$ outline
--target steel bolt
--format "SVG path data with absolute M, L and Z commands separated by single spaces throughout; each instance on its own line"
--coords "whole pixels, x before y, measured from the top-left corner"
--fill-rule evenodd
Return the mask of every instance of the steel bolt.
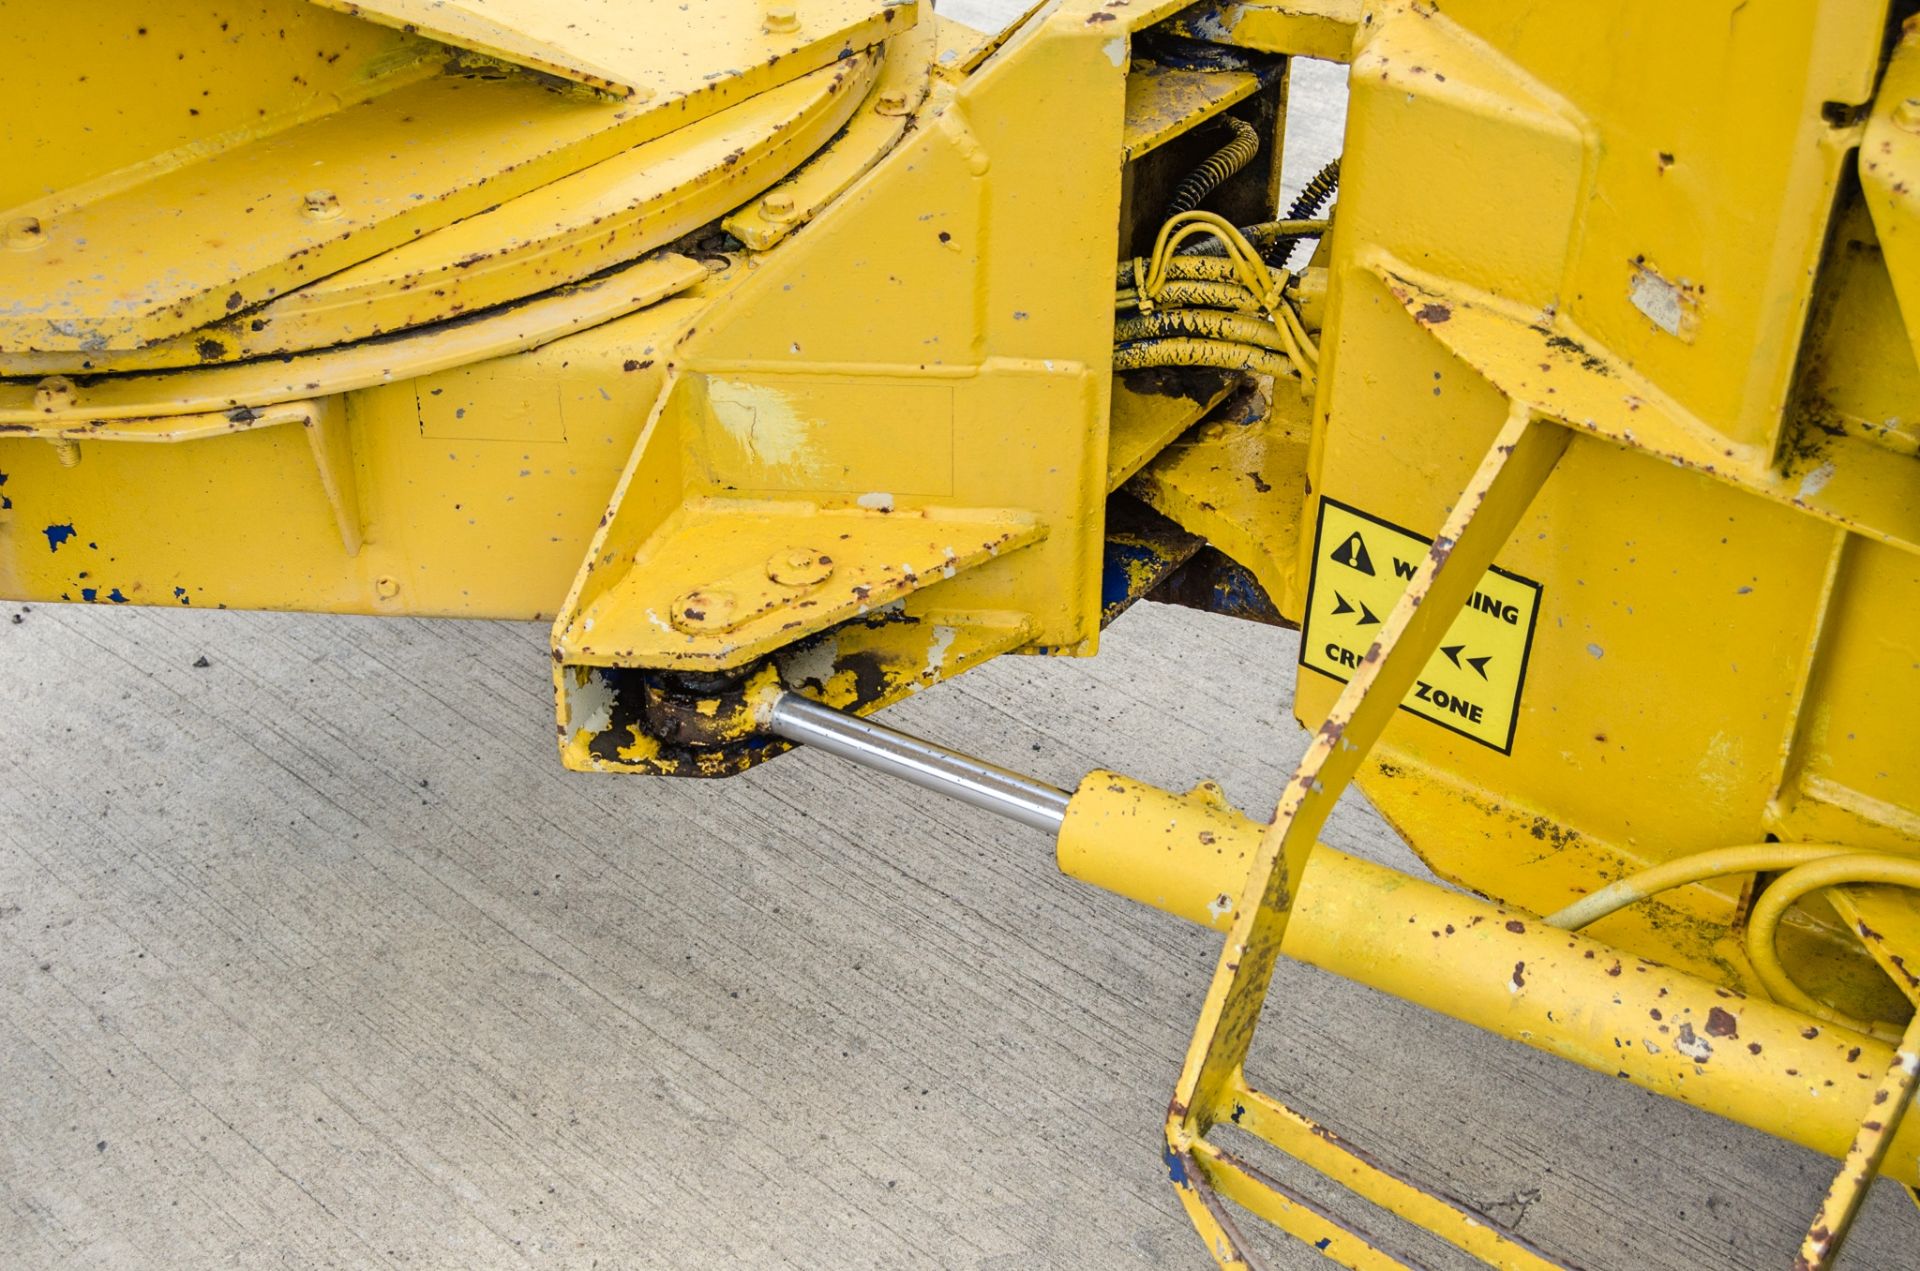
M 826 580 L 835 571 L 832 558 L 814 548 L 800 547 L 774 554 L 766 563 L 766 573 L 771 580 L 784 586 L 799 587 L 811 586 Z
M 41 380 L 36 386 L 34 396 L 34 407 L 43 414 L 55 414 L 68 410 L 74 405 L 75 387 L 71 380 L 63 376 L 54 376 Z
M 908 95 L 904 92 L 899 90 L 888 90 L 878 95 L 875 104 L 876 113 L 889 116 L 898 116 L 907 114 L 909 109 Z
M 670 622 L 678 629 L 691 634 L 727 630 L 737 610 L 737 600 L 731 592 L 721 589 L 705 588 L 685 593 L 674 600 L 671 607 Z
M 398 580 L 390 575 L 383 575 L 376 578 L 374 585 L 376 593 L 381 599 L 391 600 L 399 594 L 401 588 Z
M 796 211 L 796 203 L 791 191 L 776 191 L 765 196 L 760 205 L 760 212 L 766 219 L 776 221 L 785 221 L 792 218 Z
M 768 33 L 791 33 L 797 31 L 800 25 L 796 7 L 790 4 L 773 4 L 766 9 L 764 27 Z
M 1920 132 L 1920 98 L 1908 97 L 1896 104 L 1892 112 L 1892 121 L 1896 127 L 1909 132 Z
M 52 443 L 57 460 L 63 467 L 70 468 L 77 466 L 81 460 L 81 448 L 78 442 L 70 438 L 55 438 Z
M 337 195 L 329 190 L 322 189 L 310 191 L 303 197 L 302 212 L 309 220 L 322 221 L 338 218 L 343 210 Z
M 22 216 L 9 221 L 5 227 L 4 240 L 7 248 L 17 251 L 33 251 L 43 246 L 46 240 L 43 225 L 39 218 L 32 216 Z

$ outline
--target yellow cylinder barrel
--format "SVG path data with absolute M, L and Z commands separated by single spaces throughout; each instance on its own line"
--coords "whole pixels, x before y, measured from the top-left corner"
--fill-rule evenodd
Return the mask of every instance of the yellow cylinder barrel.
M 1621 953 L 1606 945 L 1319 845 L 1303 870 L 1282 947 L 1286 955 L 1582 1065 L 1836 1157 L 1845 1155 L 1893 1054 L 1888 1045 Z M 1909 1117 L 1896 1133 L 1881 1172 L 1911 1186 L 1920 1176 L 1920 1122 Z
M 1096 770 L 1083 779 L 1068 804 L 1057 840 L 1057 862 L 1064 874 L 1224 933 L 1230 927 L 1252 860 L 1265 829 L 1231 808 L 1219 786 L 1206 781 L 1184 796 L 1109 771 Z

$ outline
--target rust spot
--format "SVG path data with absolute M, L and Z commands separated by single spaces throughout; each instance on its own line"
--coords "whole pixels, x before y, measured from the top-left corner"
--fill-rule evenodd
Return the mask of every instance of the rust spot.
M 1517 961 L 1514 966 L 1511 978 L 1512 987 L 1516 990 L 1523 988 L 1525 984 L 1524 972 L 1526 967 L 1524 961 Z
M 1105 22 L 1111 22 L 1115 20 L 1115 15 L 1102 11 L 1093 14 L 1088 17 L 1087 24 L 1092 25 Z
M 1504 924 L 1507 931 L 1517 934 L 1524 934 L 1526 929 L 1523 923 L 1517 920 L 1509 920 Z
M 1716 1006 L 1711 1008 L 1706 1023 L 1706 1030 L 1710 1036 L 1733 1038 L 1738 1037 L 1738 1022 L 1736 1017 L 1722 1008 Z
M 1424 324 L 1437 324 L 1450 320 L 1453 311 L 1447 305 L 1436 302 L 1429 302 L 1421 307 L 1416 314 L 1417 319 Z

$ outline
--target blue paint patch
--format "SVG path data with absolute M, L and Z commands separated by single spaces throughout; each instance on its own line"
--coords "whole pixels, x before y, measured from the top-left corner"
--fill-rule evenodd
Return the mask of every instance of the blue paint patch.
M 1331 1245 L 1332 1241 L 1330 1237 L 1324 1237 L 1315 1242 L 1315 1248 L 1323 1252 Z
M 1240 1124 L 1246 1110 L 1244 1105 L 1236 1103 L 1231 1114 L 1231 1119 L 1234 1124 Z
M 128 603 L 128 598 L 116 587 L 111 590 L 108 595 L 108 600 L 116 604 L 121 604 Z
M 84 602 L 89 603 L 93 603 L 97 601 L 98 597 L 98 592 L 96 588 L 81 588 L 81 597 Z
M 48 525 L 43 531 L 49 542 L 50 551 L 57 551 L 61 544 L 66 542 L 74 537 L 76 532 L 72 523 L 56 525 Z
M 176 586 L 173 590 L 173 594 L 180 604 L 185 605 L 191 605 L 191 600 L 185 588 L 181 586 Z
M 1109 538 L 1104 547 L 1101 582 L 1102 626 L 1110 623 L 1144 593 L 1135 589 L 1155 585 L 1191 552 L 1179 545 L 1130 536 Z
M 1170 1146 L 1163 1146 L 1163 1160 L 1167 1167 L 1170 1180 L 1177 1186 L 1184 1188 L 1190 1186 L 1188 1173 L 1183 1158 L 1173 1152 Z

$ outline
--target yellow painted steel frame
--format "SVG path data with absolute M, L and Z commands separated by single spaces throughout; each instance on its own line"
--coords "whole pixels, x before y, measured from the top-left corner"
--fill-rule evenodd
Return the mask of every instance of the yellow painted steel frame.
M 544 4 L 363 6 L 398 30 L 286 0 L 226 25 L 112 0 L 101 64 L 129 83 L 162 43 L 181 54 L 92 149 L 78 96 L 0 181 L 0 591 L 23 598 L 551 618 L 561 758 L 575 768 L 721 776 L 782 747 L 751 729 L 752 705 L 780 688 L 868 711 L 1002 652 L 1092 653 L 1099 639 L 1104 502 L 1117 485 L 1239 560 L 1294 623 L 1356 614 L 1343 661 L 1303 656 L 1296 709 L 1319 730 L 1269 829 L 1252 832 L 1207 789 L 1176 797 L 1097 773 L 1069 807 L 1061 867 L 1228 933 L 1165 1129 L 1179 1196 L 1223 1265 L 1243 1257 L 1223 1200 L 1251 1209 L 1352 1267 L 1393 1265 L 1375 1243 L 1280 1189 L 1218 1141 L 1230 1123 L 1496 1265 L 1546 1265 L 1524 1242 L 1380 1166 L 1256 1088 L 1243 1070 L 1276 957 L 1287 953 L 1588 1063 L 1603 1043 L 1563 1019 L 1620 966 L 1686 1005 L 1622 1072 L 1644 1085 L 1913 1181 L 1916 1135 L 1795 1094 L 1796 1073 L 1911 1097 L 1911 1055 L 1768 1003 L 1741 927 L 1757 909 L 1752 877 L 1693 884 L 1601 918 L 1592 941 L 1532 921 L 1640 867 L 1772 837 L 1919 856 L 1920 746 L 1920 383 L 1915 191 L 1920 189 L 1920 30 L 1884 49 L 1885 0 L 1540 5 L 1517 0 L 1053 0 L 995 40 L 952 39 L 912 4 L 825 0 L 796 28 L 783 7 L 723 6 L 687 43 L 585 39 Z M 1259 419 L 1219 376 L 1170 394 L 1113 378 L 1115 261 L 1154 229 L 1136 162 L 1219 114 L 1277 105 L 1285 74 L 1270 58 L 1213 71 L 1133 66 L 1133 35 L 1164 21 L 1171 36 L 1292 56 L 1351 57 L 1352 95 L 1338 214 L 1298 295 L 1321 329 L 1318 353 L 1258 363 L 1298 376 Z M 1920 903 L 1851 884 L 1786 910 L 1776 957 L 1791 978 L 1862 1020 L 1900 1019 L 1920 943 Z M 1502 908 L 1373 870 L 1315 845 L 1330 809 L 1356 782 L 1434 868 Z M 1507 699 L 1479 734 L 1400 708 L 1424 683 L 1499 658 Z M 11 24 L 6 102 L 74 90 Z M 1517 628 L 1525 635 L 1496 654 L 1442 643 L 1469 603 Z M 1395 917 L 1458 916 L 1450 957 L 1414 956 Z M 208 88 L 251 59 L 274 72 L 255 106 Z M 1323 565 L 1407 585 L 1326 602 Z M 1315 533 L 1335 517 L 1381 530 L 1378 560 Z M 672 18 L 682 6 L 652 0 L 595 12 Z M 1182 318 L 1217 335 L 1258 330 L 1244 321 Z M 1827 1206 L 1838 1223 L 1859 1199 L 1843 1180 Z M 1496 565 L 1517 591 L 1481 594 Z
M 1567 446 L 1569 434 L 1518 406 L 1374 644 L 1309 748 L 1256 857 L 1170 1108 L 1167 1126 L 1168 1159 L 1182 1202 L 1222 1266 L 1244 1263 L 1240 1242 L 1215 1196 L 1223 1193 L 1348 1266 L 1392 1266 L 1365 1238 L 1267 1182 L 1206 1137 L 1215 1124 L 1237 1120 L 1234 1109 L 1262 1102 L 1245 1081 L 1243 1067 L 1285 932 L 1297 882 L 1325 821 L 1467 598 Z M 1497 1229 L 1423 1191 L 1327 1138 L 1315 1164 L 1375 1201 L 1488 1260 L 1498 1257 L 1515 1265 L 1550 1265 Z M 1272 1105 L 1276 1128 L 1294 1124 L 1294 1115 Z
M 1292 1195 L 1219 1143 L 1218 1125 L 1248 1132 L 1496 1266 L 1547 1266 L 1541 1253 L 1361 1154 L 1251 1086 L 1244 1068 L 1275 958 L 1284 952 L 1611 1072 L 1604 984 L 1581 973 L 1604 950 L 1693 1003 L 1622 1075 L 1830 1153 L 1874 1159 L 1895 1121 L 1870 1111 L 1872 1081 L 1911 1086 L 1885 1045 L 1768 1003 L 1741 930 L 1759 885 L 1749 875 L 1686 887 L 1597 923 L 1601 944 L 1545 938 L 1531 924 L 1609 879 L 1718 846 L 1775 837 L 1920 856 L 1920 772 L 1889 757 L 1920 753 L 1920 648 L 1909 616 L 1920 599 L 1920 478 L 1909 433 L 1917 394 L 1902 264 L 1920 110 L 1874 95 L 1887 9 L 1879 3 L 1781 4 L 1748 26 L 1738 5 L 1538 7 L 1510 0 L 1367 4 L 1356 28 L 1350 111 L 1311 453 L 1307 527 L 1331 500 L 1434 545 L 1358 662 L 1333 679 L 1304 659 L 1295 707 L 1319 732 L 1282 800 L 1244 891 L 1166 1123 L 1170 1167 L 1184 1204 L 1224 1266 L 1244 1259 L 1223 1198 L 1254 1211 L 1349 1266 L 1398 1265 L 1370 1239 Z M 1495 561 L 1543 589 L 1509 748 L 1449 731 L 1400 708 Z M 1904 1017 L 1920 926 L 1912 894 L 1845 886 L 1799 908 L 1780 945 L 1795 978 L 1864 1019 Z M 1355 781 L 1437 871 L 1505 903 L 1504 910 L 1349 865 L 1314 842 L 1335 799 Z M 1216 4 L 1182 20 L 1196 35 L 1298 52 L 1320 4 Z M 1301 530 L 1294 578 L 1309 579 L 1337 545 Z M 1912 1184 L 1915 1134 L 1910 1123 L 1882 1168 Z M 1555 1013 L 1536 970 L 1582 982 Z M 1910 29 L 1886 72 L 1899 94 L 1918 38 Z M 1451 915 L 1481 923 L 1469 941 L 1438 944 Z M 1827 1212 L 1845 1216 L 1861 1182 L 1844 1173 Z M 1311 597 L 1294 595 L 1282 612 L 1314 613 Z M 1826 1081 L 1861 1096 L 1821 1100 Z M 1823 1074 L 1796 1089 L 1801 1061 Z
M 735 772 L 780 748 L 766 739 L 725 749 L 681 743 L 693 732 L 661 729 L 660 672 L 712 686 L 707 719 L 738 720 L 745 700 L 728 678 L 772 657 L 785 684 L 834 705 L 868 711 L 1002 651 L 1092 653 L 1097 645 L 1113 358 L 1112 300 L 1132 30 L 1178 8 L 1172 3 L 1099 5 L 1077 0 L 1041 12 L 963 79 L 937 78 L 917 112 L 920 123 L 802 232 L 775 237 L 767 224 L 811 214 L 813 180 L 805 171 L 729 223 L 774 245 L 665 360 L 667 380 L 555 625 L 555 680 L 562 760 L 573 768 L 711 776 Z M 1046 129 L 1033 127 L 1035 103 L 1052 103 Z

